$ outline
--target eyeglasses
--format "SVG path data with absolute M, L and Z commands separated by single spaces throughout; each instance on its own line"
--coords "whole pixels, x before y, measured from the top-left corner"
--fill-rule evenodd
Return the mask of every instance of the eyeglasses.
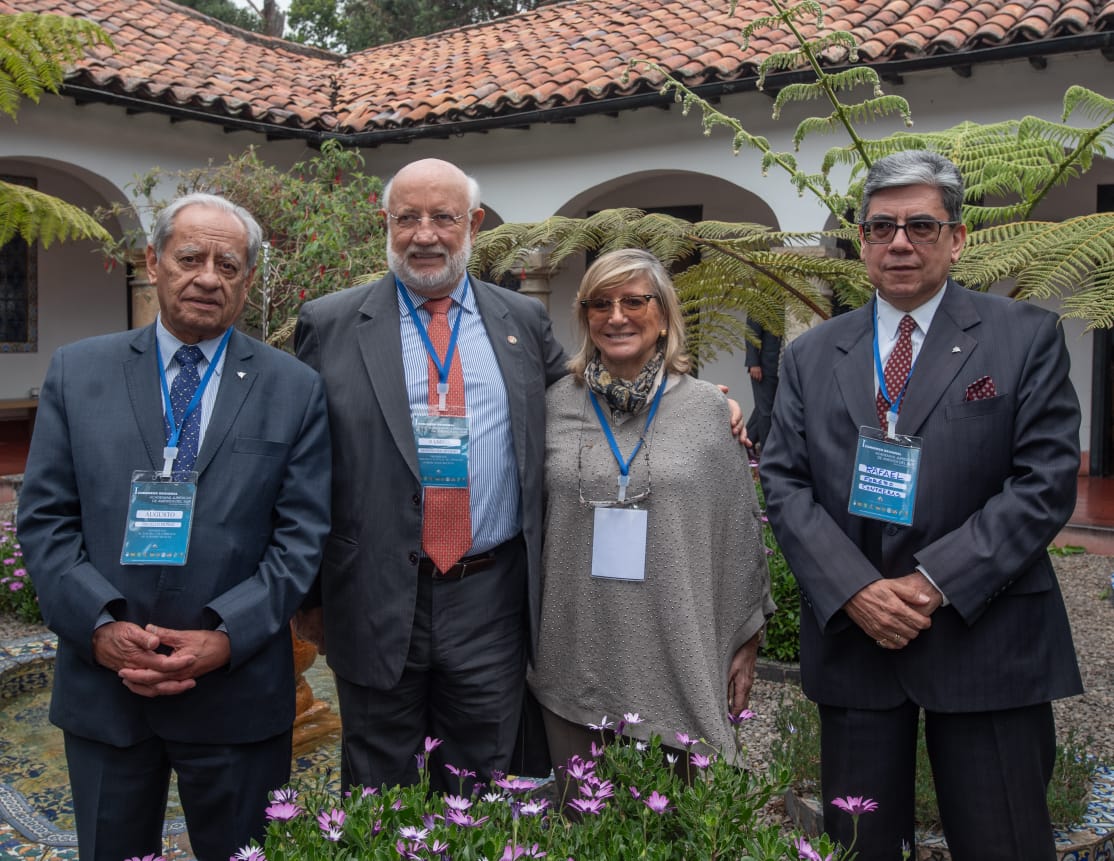
M 447 232 L 452 230 L 465 218 L 465 214 L 457 215 L 446 213 L 436 213 L 429 215 L 419 215 L 411 213 L 400 214 L 388 213 L 388 217 L 400 231 L 411 231 L 417 229 L 422 223 L 428 220 L 433 229 L 439 232 Z
M 942 227 L 959 225 L 960 221 L 941 221 L 933 219 L 912 219 L 903 224 L 887 219 L 874 219 L 859 223 L 863 240 L 869 244 L 886 244 L 892 241 L 899 230 L 904 230 L 907 240 L 912 244 L 935 244 L 940 236 Z
M 640 315 L 646 311 L 651 300 L 658 298 L 652 294 L 633 294 L 612 299 L 602 297 L 580 300 L 579 304 L 591 314 L 596 315 L 610 315 L 614 306 L 618 305 L 627 315 Z

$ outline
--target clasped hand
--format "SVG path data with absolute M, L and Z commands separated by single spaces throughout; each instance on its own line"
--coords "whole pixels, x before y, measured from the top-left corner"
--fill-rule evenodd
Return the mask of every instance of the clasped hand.
M 178 694 L 196 687 L 196 679 L 228 663 L 231 656 L 229 638 L 224 632 L 204 630 L 178 630 L 149 625 L 144 628 L 133 623 L 116 621 L 102 626 L 93 633 L 93 655 L 98 664 L 115 671 L 129 690 L 139 695 L 149 697 Z M 169 648 L 169 655 L 156 651 L 162 647 Z
M 857 593 L 843 606 L 849 617 L 882 648 L 903 649 L 922 632 L 931 626 L 931 616 L 942 603 L 942 595 L 921 572 L 917 571 L 899 578 L 875 580 Z

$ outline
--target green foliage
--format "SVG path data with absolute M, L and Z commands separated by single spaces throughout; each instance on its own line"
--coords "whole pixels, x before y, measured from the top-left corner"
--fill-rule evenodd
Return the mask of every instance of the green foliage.
M 799 857 L 793 833 L 784 833 L 759 812 L 787 787 L 787 774 L 777 766 L 769 774 L 730 765 L 727 756 L 712 755 L 709 761 L 692 757 L 672 768 L 665 762 L 660 739 L 636 744 L 630 738 L 601 733 L 602 751 L 583 767 L 591 776 L 578 781 L 584 790 L 571 789 L 569 794 L 598 802 L 598 809 L 569 818 L 561 815 L 569 799 L 558 798 L 552 787 L 534 793 L 530 782 L 509 779 L 496 781 L 489 792 L 469 798 L 454 797 L 451 804 L 472 820 L 474 827 L 452 824 L 448 799 L 428 792 L 428 774 L 422 765 L 417 786 L 384 788 L 371 794 L 357 790 L 341 800 L 321 786 L 302 787 L 287 811 L 294 817 L 271 821 L 263 848 L 268 861 L 323 861 L 327 859 L 381 859 L 450 857 L 461 860 L 533 858 L 581 858 L 596 861 L 727 859 L 795 861 Z M 337 824 L 329 840 L 325 835 L 330 821 Z M 824 852 L 831 851 L 830 843 L 823 841 Z
M 777 610 L 767 622 L 761 653 L 766 658 L 784 662 L 799 662 L 800 604 L 799 588 L 773 532 L 763 514 L 763 536 L 771 582 L 771 594 L 777 606 Z M 760 504 L 765 507 L 764 493 L 756 474 L 755 485 Z
M 839 298 L 865 298 L 871 290 L 860 262 L 791 251 L 795 247 L 817 243 L 819 235 L 775 231 L 764 225 L 708 221 L 693 223 L 675 217 L 628 208 L 605 210 L 583 219 L 555 216 L 537 224 L 506 223 L 478 235 L 470 265 L 474 272 L 490 271 L 498 274 L 519 269 L 524 249 L 547 247 L 551 264 L 589 248 L 601 252 L 616 248 L 637 247 L 647 248 L 667 265 L 700 252 L 700 261 L 673 279 L 686 316 L 692 322 L 688 334 L 690 351 L 705 364 L 721 352 L 741 349 L 745 342 L 745 315 L 768 316 L 773 305 L 784 307 L 790 296 L 789 310 L 803 323 L 812 315 L 829 316 L 831 300 L 818 280 L 837 285 Z M 778 330 L 784 325 L 779 314 Z
M 65 64 L 79 61 L 87 48 L 103 45 L 112 47 L 111 41 L 105 32 L 91 21 L 56 15 L 22 13 L 14 15 L 0 14 L 0 110 L 14 119 L 21 96 L 37 102 L 44 91 L 56 93 L 64 80 Z
M 253 148 L 223 164 L 176 175 L 178 195 L 200 190 L 220 194 L 245 207 L 261 224 L 266 242 L 241 323 L 272 344 L 283 346 L 290 338 L 302 302 L 362 282 L 385 269 L 385 232 L 377 211 L 382 185 L 378 178 L 362 173 L 363 159 L 357 150 L 346 149 L 334 141 L 326 141 L 316 155 L 284 172 L 261 161 Z M 133 189 L 154 213 L 168 202 L 151 198 L 159 176 L 157 171 L 140 178 Z M 106 247 L 106 253 L 119 260 L 126 259 L 131 249 L 144 246 L 145 238 L 131 233 Z M 121 207 L 115 207 L 100 214 L 121 215 Z
M 773 27 L 790 31 L 798 47 L 769 55 L 759 67 L 758 88 L 767 88 L 779 73 L 811 70 L 816 80 L 782 85 L 774 96 L 773 118 L 790 104 L 825 101 L 831 111 L 801 120 L 793 135 L 793 152 L 775 152 L 768 139 L 753 132 L 671 76 L 668 69 L 652 61 L 632 58 L 626 76 L 648 72 L 687 114 L 697 110 L 705 136 L 725 128 L 735 154 L 747 148 L 760 156 L 763 174 L 779 170 L 799 194 L 812 196 L 829 212 L 838 229 L 815 234 L 790 234 L 759 225 L 696 223 L 620 209 L 598 213 L 586 219 L 552 218 L 539 224 L 502 226 L 477 240 L 477 256 L 496 276 L 515 267 L 523 249 L 544 247 L 556 262 L 573 253 L 632 245 L 648 248 L 668 263 L 698 252 L 700 263 L 675 278 L 691 322 L 689 335 L 693 351 L 704 363 L 723 350 L 738 350 L 745 340 L 744 321 L 749 316 L 761 317 L 775 301 L 785 307 L 790 320 L 826 319 L 832 311 L 828 290 L 842 304 L 853 308 L 867 301 L 873 292 L 859 259 L 839 260 L 796 250 L 802 243 L 827 249 L 838 239 L 859 247 L 853 224 L 866 171 L 876 159 L 904 149 L 932 149 L 954 160 L 966 180 L 964 220 L 972 228 L 964 254 L 952 274 L 970 287 L 985 289 L 1004 280 L 1015 279 L 1015 297 L 1062 301 L 1065 316 L 1082 318 L 1099 327 L 1114 327 L 1114 213 L 1091 214 L 1054 224 L 1025 221 L 1051 190 L 1076 178 L 1114 150 L 1114 100 L 1075 85 L 1065 93 L 1061 123 L 1034 117 L 983 125 L 967 122 L 939 132 L 901 132 L 874 139 L 862 135 L 858 126 L 892 116 L 911 126 L 911 108 L 904 99 L 884 93 L 880 77 L 872 67 L 859 64 L 855 37 L 846 31 L 824 29 L 824 6 L 814 0 L 788 4 L 772 0 L 773 14 L 752 19 L 740 30 L 744 44 Z M 844 132 L 848 142 L 830 148 L 814 171 L 797 160 L 801 144 L 811 135 Z M 832 181 L 836 175 L 849 177 L 841 186 Z
M 1085 815 L 1090 792 L 1099 763 L 1087 752 L 1092 746 L 1092 738 L 1079 739 L 1073 728 L 1057 746 L 1055 762 L 1047 796 L 1052 822 L 1066 825 L 1079 823 Z
M 343 52 L 352 52 L 378 45 L 429 35 L 534 9 L 554 0 L 474 0 L 470 3 L 459 0 L 292 0 L 289 13 L 290 38 L 294 41 Z
M 95 218 L 82 210 L 60 199 L 22 185 L 0 181 L 0 245 L 6 244 L 17 233 L 29 243 L 39 240 L 46 248 L 56 240 L 81 239 L 107 240 L 111 238 Z
M 20 99 L 27 98 L 37 103 L 44 92 L 56 93 L 63 82 L 66 63 L 74 62 L 82 57 L 86 49 L 102 45 L 112 48 L 112 42 L 104 31 L 90 21 L 55 15 L 22 13 L 14 15 L 0 14 L 0 111 L 15 119 Z M 40 239 L 45 247 L 56 240 L 93 238 L 104 241 L 109 238 L 107 232 L 90 216 L 82 210 L 61 200 L 23 186 L 0 181 L 0 246 L 18 234 L 30 243 Z
M 264 22 L 260 15 L 249 9 L 245 9 L 237 5 L 230 0 L 174 0 L 180 5 L 195 9 L 203 14 L 240 28 L 255 32 L 264 32 Z
M 14 523 L 3 521 L 0 525 L 0 614 L 11 615 L 25 622 L 41 624 L 43 621 L 34 587 L 25 567 L 22 551 L 17 538 Z
M 1086 548 L 1078 545 L 1065 545 L 1061 546 L 1052 544 L 1047 549 L 1050 556 L 1058 556 L 1062 557 L 1076 555 L 1081 555 L 1086 553 Z
M 818 793 L 820 777 L 820 726 L 818 708 L 803 697 L 797 689 L 785 691 L 780 701 L 775 720 L 776 738 L 771 749 L 773 761 L 788 774 L 789 782 L 798 790 L 810 794 Z M 1086 753 L 1091 739 L 1080 741 L 1072 729 L 1056 746 L 1056 759 L 1047 794 L 1050 815 L 1055 826 L 1064 828 L 1080 822 L 1085 813 L 1098 763 Z M 918 729 L 915 793 L 915 815 L 918 829 L 940 830 L 940 819 L 928 756 L 922 719 Z

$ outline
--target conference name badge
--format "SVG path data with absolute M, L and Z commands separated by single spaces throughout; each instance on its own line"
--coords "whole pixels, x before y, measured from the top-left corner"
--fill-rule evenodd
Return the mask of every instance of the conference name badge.
M 161 472 L 135 471 L 132 477 L 126 526 L 120 563 L 126 565 L 184 566 L 187 561 L 197 487 L 198 472 L 185 473 L 185 480 L 168 480 Z
M 921 437 L 897 435 L 889 437 L 879 429 L 865 426 L 860 429 L 848 510 L 850 514 L 902 525 L 910 525 L 913 520 L 922 443 Z
M 432 414 L 432 413 L 413 412 L 412 425 L 417 447 L 420 479 L 423 487 L 464 488 L 468 486 L 469 470 L 469 449 L 470 427 L 468 417 Z
M 595 578 L 637 581 L 645 581 L 645 565 L 648 519 L 648 510 L 628 507 L 596 507 L 594 511 L 591 576 Z

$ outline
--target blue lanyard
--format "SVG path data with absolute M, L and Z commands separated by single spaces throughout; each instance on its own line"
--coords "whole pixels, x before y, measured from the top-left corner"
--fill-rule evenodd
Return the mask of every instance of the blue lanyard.
M 883 397 L 890 406 L 888 413 L 896 417 L 899 413 L 901 404 L 914 368 L 916 360 L 911 361 L 909 370 L 895 401 L 891 398 L 886 383 L 880 353 L 878 334 L 878 314 L 876 302 L 873 318 L 873 331 L 874 335 L 873 348 L 876 371 L 879 383 L 879 387 Z M 895 427 L 896 421 L 888 421 L 888 435 L 892 437 L 895 433 Z
M 637 443 L 629 457 L 624 460 L 612 430 L 594 392 L 589 389 L 588 393 L 603 431 L 620 470 L 618 498 L 618 502 L 624 502 L 629 481 L 629 473 L 630 467 L 643 444 L 647 433 L 656 414 L 665 388 L 668 376 L 666 372 L 663 377 L 651 405 L 645 425 Z
M 396 286 L 405 304 L 422 340 L 426 350 L 438 373 L 438 382 L 439 408 L 444 411 L 446 397 L 448 390 L 448 380 L 460 330 L 463 313 L 463 303 L 468 291 L 469 279 L 465 277 L 465 283 L 444 361 L 440 359 L 430 338 L 426 327 L 417 315 L 416 308 L 403 284 L 396 276 Z
M 211 361 L 183 415 L 181 425 L 176 425 L 166 373 L 157 337 L 155 345 L 166 416 L 171 432 L 164 451 L 164 464 L 163 475 L 170 476 L 171 466 L 177 455 L 177 446 L 180 435 L 188 417 L 198 406 L 232 333 L 231 326 L 223 336 Z

